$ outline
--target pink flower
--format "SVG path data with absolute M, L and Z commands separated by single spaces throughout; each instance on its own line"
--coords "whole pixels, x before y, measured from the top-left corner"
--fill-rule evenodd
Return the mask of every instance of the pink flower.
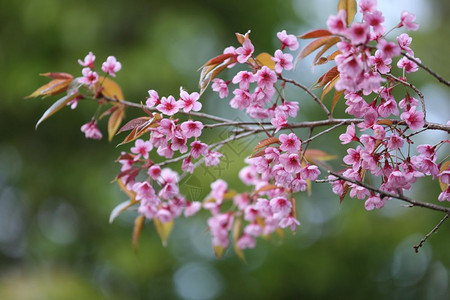
M 209 167 L 210 166 L 215 166 L 219 164 L 220 162 L 220 157 L 224 156 L 220 153 L 215 151 L 209 151 L 205 156 L 205 166 Z
M 161 169 L 159 165 L 152 165 L 148 170 L 148 175 L 154 180 L 156 180 L 161 174 Z
M 144 202 L 150 203 L 156 205 L 160 204 L 160 199 L 156 197 L 155 191 L 148 181 L 143 181 L 145 182 L 138 182 L 133 185 L 133 191 L 136 192 L 136 200 L 141 200 Z
M 443 201 L 450 201 L 450 185 L 446 190 L 440 193 L 438 197 L 438 201 L 442 202 Z
M 86 134 L 85 135 L 86 138 L 95 139 L 99 140 L 102 139 L 102 134 L 98 128 L 95 120 L 93 120 L 91 121 L 83 125 L 82 124 L 81 131 Z
M 195 111 L 199 111 L 202 107 L 202 105 L 198 100 L 200 96 L 199 93 L 195 92 L 190 94 L 187 93 L 184 89 L 180 88 L 180 100 L 177 101 L 177 104 L 180 109 L 183 109 L 184 112 Z
M 274 218 L 281 220 L 282 218 L 286 217 L 290 214 L 292 206 L 291 202 L 290 202 L 284 197 L 277 197 L 270 200 L 270 207 L 273 213 Z
M 228 84 L 223 80 L 218 78 L 214 78 L 212 81 L 212 90 L 219 93 L 219 97 L 222 99 L 228 96 L 229 91 L 228 90 Z
M 165 114 L 170 116 L 173 115 L 178 112 L 179 109 L 176 102 L 175 98 L 173 96 L 169 96 L 166 98 L 167 97 L 162 97 L 161 99 L 161 103 L 155 107 L 159 110 L 159 111 Z
M 352 141 L 358 141 L 358 138 L 356 137 L 355 130 L 355 125 L 356 124 L 352 123 L 347 127 L 346 133 L 340 135 L 339 138 L 342 143 L 343 144 L 347 144 L 351 142 Z
M 172 137 L 171 149 L 175 151 L 180 151 L 180 153 L 186 153 L 188 149 L 187 144 L 186 146 L 187 139 L 184 135 L 179 132 L 178 132 Z
M 428 144 L 424 144 L 422 145 L 418 145 L 416 148 L 417 152 L 423 155 L 428 158 L 432 159 L 434 162 L 436 159 L 436 148 L 433 146 Z
M 172 183 L 176 184 L 178 181 L 178 176 L 177 172 L 174 171 L 169 168 L 164 168 L 161 172 L 161 177 L 160 175 L 159 181 L 161 184 Z
M 326 23 L 328 28 L 331 33 L 336 34 L 344 34 L 347 28 L 346 19 L 346 11 L 342 9 L 338 12 L 337 16 L 329 16 L 329 17 Z
M 283 113 L 287 116 L 294 117 L 296 117 L 299 110 L 299 106 L 297 102 L 289 102 L 287 101 L 282 104 L 277 106 L 276 108 L 276 112 L 279 113 Z
M 280 162 L 283 166 L 286 171 L 286 172 L 293 173 L 297 173 L 300 171 L 301 167 L 299 159 L 298 154 L 294 153 L 290 154 L 285 153 L 285 154 L 280 155 L 280 159 L 279 157 Z
M 237 247 L 242 250 L 249 248 L 254 248 L 256 243 L 255 239 L 249 235 L 245 234 L 241 236 L 237 242 Z
M 91 52 L 89 52 L 84 59 L 84 61 L 83 61 L 79 59 L 78 62 L 81 66 L 87 67 L 93 69 L 94 67 L 94 65 L 93 64 L 96 58 L 94 54 Z
M 369 59 L 370 64 L 376 68 L 374 69 L 378 71 L 382 74 L 385 74 L 389 72 L 391 68 L 390 64 L 392 63 L 392 59 L 383 57 L 381 51 L 377 49 L 374 56 L 370 56 Z
M 304 179 L 308 179 L 312 181 L 318 180 L 317 179 L 320 174 L 320 171 L 317 166 L 308 164 L 307 166 L 301 169 L 301 178 Z
M 386 100 L 382 100 L 381 104 L 377 107 L 377 111 L 380 117 L 381 117 L 385 118 L 390 116 L 390 114 L 397 115 L 399 114 L 399 111 L 397 107 L 397 104 L 394 98 L 392 96 L 391 98 L 385 101 Z
M 395 134 L 392 134 L 388 142 L 387 146 L 389 150 L 397 150 L 403 147 L 404 143 L 404 141 L 402 138 Z
M 288 70 L 292 70 L 293 66 L 292 62 L 293 58 L 291 54 L 285 54 L 280 50 L 276 50 L 273 58 L 271 59 L 276 63 L 275 68 L 275 72 L 280 73 L 284 70 L 282 69 Z
M 400 47 L 394 43 L 393 42 L 389 42 L 384 39 L 380 39 L 378 43 L 377 48 L 380 52 L 381 57 L 385 59 L 392 58 L 392 57 L 400 55 L 401 51 Z
M 353 45 L 363 44 L 367 42 L 369 38 L 369 27 L 367 23 L 353 23 L 351 27 L 346 30 L 347 35 L 350 39 Z
M 219 179 L 211 183 L 211 191 L 210 196 L 215 199 L 218 204 L 222 203 L 223 199 L 228 187 L 227 183 L 223 180 L 221 179 Z
M 419 105 L 419 101 L 416 99 L 412 97 L 408 94 L 406 94 L 405 98 L 402 99 L 399 103 L 399 107 L 403 109 L 408 109 L 412 106 L 416 106 Z
M 398 68 L 403 69 L 408 73 L 416 72 L 419 69 L 417 64 L 406 57 L 404 57 L 400 59 L 397 64 Z
M 246 108 L 250 105 L 251 100 L 251 96 L 249 92 L 246 90 L 240 89 L 236 89 L 232 92 L 235 96 L 230 100 L 230 106 L 233 108 L 237 109 L 242 110 Z
M 99 77 L 97 73 L 89 68 L 83 68 L 82 73 L 83 77 L 79 79 L 79 82 L 87 85 L 92 86 L 97 82 Z
M 187 205 L 184 211 L 184 216 L 187 217 L 193 216 L 195 214 L 201 209 L 201 203 L 198 201 L 193 201 L 191 202 L 187 202 Z
M 191 160 L 191 157 L 187 157 L 182 161 L 182 165 L 181 167 L 182 171 L 193 174 L 192 173 L 194 172 L 194 167 L 195 167 Z
M 380 36 L 384 34 L 385 29 L 382 25 L 385 19 L 380 11 L 375 11 L 371 13 L 365 13 L 363 16 L 364 21 L 368 23 L 371 27 L 372 25 L 375 34 Z
M 122 67 L 120 62 L 118 62 L 114 56 L 109 56 L 105 62 L 103 62 L 102 67 L 102 71 L 103 71 L 113 77 L 115 77 L 117 72 L 120 71 L 121 67 Z
M 276 131 L 274 132 L 278 132 L 282 127 L 284 127 L 288 126 L 286 119 L 286 116 L 283 114 L 278 113 L 271 119 L 271 123 L 274 127 L 275 125 Z
M 419 25 L 415 23 L 414 22 L 416 18 L 414 14 L 410 14 L 409 12 L 403 11 L 401 15 L 401 22 L 398 27 L 406 26 L 405 27 L 406 29 L 414 31 L 418 29 L 419 27 Z
M 414 56 L 414 53 L 410 47 L 412 40 L 412 39 L 408 34 L 404 33 L 403 33 L 397 37 L 397 40 L 398 44 L 402 50 L 406 51 L 409 55 Z
M 356 150 L 351 148 L 347 149 L 347 155 L 343 157 L 343 162 L 347 164 L 348 165 L 352 166 L 352 167 L 354 171 L 358 171 L 361 165 L 361 150 L 362 150 L 360 146 L 357 146 Z
M 297 39 L 295 35 L 288 35 L 285 30 L 282 31 L 277 33 L 277 37 L 278 37 L 282 44 L 282 50 L 286 47 L 287 47 L 292 51 L 296 50 L 298 47 L 298 43 Z
M 279 226 L 282 228 L 290 227 L 291 231 L 295 231 L 297 226 L 300 226 L 300 222 L 297 219 L 290 215 L 290 216 L 284 218 L 280 221 Z
M 379 209 L 383 207 L 385 203 L 378 195 L 374 195 L 370 197 L 365 201 L 365 209 L 369 211 L 374 209 L 375 208 Z
M 237 61 L 242 64 L 247 62 L 250 57 L 252 56 L 254 49 L 254 47 L 251 42 L 250 39 L 247 38 L 242 45 L 242 47 L 240 47 L 237 49 L 236 50 L 237 57 Z
M 416 107 L 412 106 L 409 110 L 410 111 L 406 111 L 401 114 L 400 118 L 405 121 L 411 130 L 417 130 L 423 127 L 424 125 L 424 113 L 420 111 L 416 111 Z
M 234 85 L 235 84 L 239 83 L 239 88 L 243 90 L 248 90 L 249 88 L 250 83 L 257 81 L 253 73 L 246 71 L 239 71 L 234 77 L 232 81 Z
M 208 151 L 208 147 L 206 144 L 199 141 L 195 141 L 190 144 L 191 148 L 191 156 L 195 159 L 196 159 L 201 155 L 206 155 Z
M 143 141 L 142 139 L 138 139 L 135 143 L 135 147 L 133 147 L 130 149 L 132 153 L 138 154 L 137 155 L 134 160 L 138 160 L 141 156 L 145 159 L 148 159 L 149 157 L 149 153 L 153 148 L 153 146 L 150 141 Z
M 166 223 L 172 220 L 173 218 L 173 217 L 170 211 L 167 207 L 162 207 L 157 211 L 156 218 L 160 220 L 162 223 Z
M 147 98 L 146 103 L 147 106 L 152 108 L 153 107 L 161 103 L 158 93 L 154 90 L 148 90 L 149 97 Z
M 183 122 L 180 126 L 182 133 L 186 138 L 197 137 L 199 137 L 201 135 L 203 127 L 203 125 L 200 121 L 196 121 L 188 120 L 190 121 Z
M 360 3 L 359 4 L 360 10 L 363 14 L 372 12 L 376 10 L 377 1 L 375 0 L 362 0 L 358 2 Z
M 274 71 L 270 70 L 267 66 L 263 66 L 256 74 L 257 83 L 259 87 L 266 89 L 274 88 L 273 87 L 274 83 L 277 81 L 277 77 Z
M 279 140 L 281 143 L 280 148 L 282 151 L 286 151 L 289 153 L 296 153 L 300 150 L 301 144 L 301 140 L 293 133 L 288 134 L 290 135 L 282 134 L 279 136 Z
M 291 188 L 293 192 L 304 191 L 306 191 L 308 183 L 307 182 L 307 181 L 301 178 L 297 177 L 298 178 L 294 178 L 290 185 Z
M 253 223 L 248 225 L 244 228 L 244 232 L 249 235 L 252 236 L 257 237 L 261 235 L 263 231 L 262 227 L 256 223 Z
M 351 184 L 352 189 L 351 189 L 349 194 L 351 198 L 354 198 L 355 196 L 359 199 L 361 200 L 365 198 L 369 193 L 369 192 L 366 188 L 353 184 Z

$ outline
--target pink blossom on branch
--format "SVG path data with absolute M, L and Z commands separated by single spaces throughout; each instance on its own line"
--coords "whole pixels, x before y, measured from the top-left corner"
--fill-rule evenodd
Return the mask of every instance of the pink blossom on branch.
M 117 72 L 120 71 L 120 70 L 122 66 L 120 62 L 118 62 L 114 56 L 109 56 L 105 62 L 103 62 L 102 67 L 102 71 L 108 74 L 113 77 L 115 77 Z
M 81 128 L 81 131 L 84 133 L 86 138 L 95 139 L 99 140 L 102 139 L 102 134 L 98 128 L 95 120 L 93 120 L 88 123 L 84 124 Z
M 81 66 L 87 67 L 91 69 L 95 68 L 93 64 L 96 58 L 94 54 L 91 52 L 89 52 L 86 56 L 83 61 L 79 59 L 78 62 Z
M 282 46 L 281 50 L 282 50 L 286 47 L 287 47 L 292 51 L 297 50 L 299 45 L 297 39 L 295 35 L 290 35 L 286 33 L 286 29 L 282 31 L 277 33 L 277 37 L 278 37 L 282 44 Z
M 275 67 L 275 71 L 280 74 L 283 70 L 290 70 L 294 67 L 293 66 L 292 62 L 293 58 L 291 54 L 285 54 L 280 50 L 276 50 L 273 58 L 271 59 L 276 63 Z

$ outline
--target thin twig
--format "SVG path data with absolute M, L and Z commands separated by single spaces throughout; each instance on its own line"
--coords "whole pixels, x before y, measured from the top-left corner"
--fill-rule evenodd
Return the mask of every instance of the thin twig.
M 424 115 L 424 119 L 426 122 L 426 109 L 424 97 L 420 90 L 412 84 L 397 77 L 391 74 L 386 74 L 386 76 L 404 85 L 409 87 L 419 96 L 422 107 L 422 108 Z
M 320 105 L 322 109 L 326 114 L 329 120 L 333 119 L 332 118 L 332 116 L 330 112 L 320 99 L 309 89 L 305 86 L 298 82 L 294 80 L 285 78 L 280 75 L 279 74 L 279 78 L 284 81 L 292 84 L 300 88 L 310 95 L 313 99 L 314 101 Z
M 434 228 L 426 235 L 421 240 L 418 245 L 413 246 L 414 249 L 417 254 L 419 250 L 430 236 L 437 231 L 444 222 L 449 218 L 450 214 L 449 212 L 448 214 L 446 214 Z
M 402 51 L 401 54 L 409 59 L 415 63 L 434 77 L 440 82 L 444 84 L 449 87 L 450 87 L 450 81 L 446 80 L 441 76 L 435 72 L 430 68 L 419 61 L 415 58 L 411 56 L 404 51 Z
M 360 186 L 377 193 L 383 197 L 388 197 L 395 198 L 407 202 L 413 206 L 424 207 L 432 210 L 441 211 L 450 214 L 450 208 L 437 205 L 430 203 L 417 201 L 405 196 L 382 191 L 376 188 L 362 182 L 356 181 L 352 179 L 343 176 L 337 173 L 332 171 L 327 171 L 332 175 L 340 179 Z

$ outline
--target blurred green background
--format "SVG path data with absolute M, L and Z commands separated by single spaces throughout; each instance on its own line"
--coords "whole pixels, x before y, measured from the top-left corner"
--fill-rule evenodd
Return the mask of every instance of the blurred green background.
M 113 207 L 127 198 L 111 182 L 120 168 L 114 161 L 126 147 L 114 148 L 121 137 L 112 142 L 85 140 L 79 126 L 89 121 L 95 110 L 95 104 L 83 103 L 74 111 L 66 108 L 45 122 L 35 131 L 34 124 L 55 98 L 23 100 L 25 96 L 48 81 L 38 73 L 56 71 L 81 74 L 77 60 L 93 50 L 99 64 L 109 55 L 115 55 L 124 66 L 117 77 L 127 99 L 138 102 L 145 100 L 148 89 L 156 89 L 161 95 L 178 94 L 180 85 L 191 91 L 196 90 L 199 75 L 196 71 L 203 63 L 230 45 L 238 45 L 233 33 L 252 30 L 251 37 L 257 52 L 273 52 L 279 46 L 275 34 L 283 28 L 295 35 L 325 25 L 328 14 L 335 13 L 337 1 L 277 0 L 198 0 L 192 1 L 160 0 L 138 1 L 36 0 L 0 1 L 0 91 L 0 299 L 298 299 L 302 298 L 363 299 L 448 299 L 449 293 L 450 251 L 450 223 L 446 223 L 416 255 L 412 248 L 443 217 L 438 213 L 416 208 L 404 208 L 400 202 L 392 201 L 381 211 L 365 212 L 362 201 L 347 199 L 341 204 L 325 185 L 314 185 L 312 196 L 300 195 L 298 201 L 301 226 L 295 236 L 287 232 L 283 240 L 258 240 L 256 249 L 246 252 L 247 262 L 243 264 L 230 250 L 221 261 L 214 258 L 206 225 L 207 214 L 177 221 L 167 248 L 162 246 L 152 224 L 147 224 L 141 237 L 138 254 L 132 253 L 131 240 L 134 213 L 126 213 L 109 225 L 108 216 Z M 411 33 L 416 56 L 437 72 L 449 79 L 450 27 L 450 6 L 448 1 L 396 1 L 378 0 L 390 26 L 397 24 L 402 9 L 407 9 L 417 15 L 422 30 Z M 242 160 L 258 141 L 256 137 L 224 148 L 225 158 L 219 168 L 207 170 L 201 168 L 183 182 L 181 190 L 193 200 L 201 200 L 209 191 L 209 181 L 222 177 L 238 190 L 244 189 L 237 181 L 236 173 L 242 166 Z M 449 91 L 423 72 L 411 76 L 430 102 L 429 121 L 446 122 L 449 118 Z M 243 118 L 208 90 L 202 99 L 205 111 L 232 118 Z M 290 90 L 289 98 L 300 102 L 300 120 L 313 120 L 323 117 L 302 91 Z M 423 201 L 436 202 L 439 189 L 436 182 L 423 180 L 412 196 Z M 310 85 L 323 73 L 321 68 L 312 70 L 307 59 L 290 76 Z M 337 133 L 319 139 L 311 146 L 339 156 L 346 148 L 338 144 Z M 420 136 L 423 141 L 449 138 L 438 133 Z M 229 133 L 221 130 L 209 133 L 210 142 Z M 128 117 L 137 116 L 139 112 L 129 112 Z M 105 121 L 99 125 L 105 133 Z

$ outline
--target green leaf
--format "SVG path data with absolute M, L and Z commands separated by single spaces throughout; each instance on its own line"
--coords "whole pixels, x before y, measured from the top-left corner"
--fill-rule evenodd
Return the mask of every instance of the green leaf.
M 37 128 L 42 122 L 61 109 L 69 102 L 78 96 L 79 96 L 79 93 L 75 93 L 77 94 L 68 95 L 58 100 L 51 106 L 47 109 L 37 123 L 35 127 L 37 130 Z

